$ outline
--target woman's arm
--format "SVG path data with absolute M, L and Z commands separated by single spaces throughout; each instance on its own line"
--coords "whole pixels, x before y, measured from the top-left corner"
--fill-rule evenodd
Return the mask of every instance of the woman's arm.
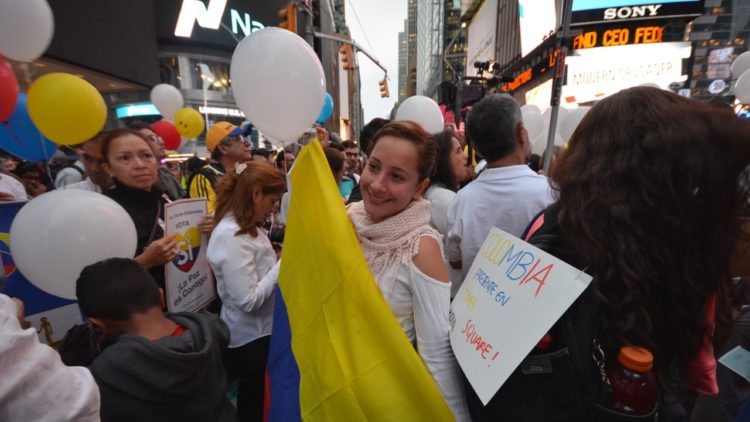
M 450 331 L 449 315 L 450 307 L 450 283 L 438 240 L 429 236 L 423 236 L 419 241 L 419 251 L 413 258 L 414 266 L 409 283 L 412 291 L 412 303 L 418 352 L 438 386 L 457 420 L 470 420 L 462 384 L 459 375 L 459 369 L 451 348 L 449 339 Z

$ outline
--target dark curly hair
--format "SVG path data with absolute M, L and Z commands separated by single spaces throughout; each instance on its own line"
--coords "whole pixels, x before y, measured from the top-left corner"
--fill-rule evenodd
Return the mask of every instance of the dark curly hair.
M 646 347 L 654 353 L 656 370 L 663 381 L 671 367 L 695 355 L 706 337 L 706 307 L 709 300 L 727 287 L 732 249 L 739 233 L 740 217 L 747 214 L 748 189 L 738 181 L 750 160 L 750 124 L 740 120 L 729 110 L 681 97 L 655 88 L 635 87 L 620 92 L 596 104 L 578 126 L 552 176 L 559 194 L 559 223 L 572 248 L 594 278 L 593 287 L 602 300 L 610 333 L 622 342 Z
M 453 132 L 445 131 L 433 136 L 437 147 L 437 155 L 434 172 L 430 177 L 430 185 L 434 184 L 441 185 L 446 188 L 455 192 L 458 190 L 459 181 L 457 179 L 451 161 L 451 154 L 453 151 L 453 139 L 458 137 Z

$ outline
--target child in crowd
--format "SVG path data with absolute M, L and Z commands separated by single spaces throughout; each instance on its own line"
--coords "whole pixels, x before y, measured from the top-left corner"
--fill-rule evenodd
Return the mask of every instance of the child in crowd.
M 90 369 L 101 391 L 101 417 L 103 421 L 236 421 L 236 412 L 226 395 L 226 377 L 222 362 L 222 352 L 228 344 L 228 332 L 224 323 L 209 315 L 190 313 L 163 314 L 164 294 L 146 269 L 131 259 L 112 258 L 85 267 L 77 281 L 76 292 L 80 308 L 85 317 L 105 335 L 117 341 L 96 358 Z

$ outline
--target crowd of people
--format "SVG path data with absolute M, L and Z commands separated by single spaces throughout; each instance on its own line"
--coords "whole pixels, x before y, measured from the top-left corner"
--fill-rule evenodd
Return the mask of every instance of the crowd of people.
M 750 244 L 747 223 L 750 212 L 750 123 L 738 119 L 731 110 L 648 87 L 635 87 L 600 100 L 584 118 L 550 169 L 538 169 L 519 104 L 509 95 L 489 95 L 472 107 L 466 118 L 466 134 L 450 129 L 431 135 L 415 122 L 374 119 L 352 140 L 343 141 L 319 128 L 302 137 L 319 139 L 364 256 L 379 290 L 434 380 L 457 421 L 569 421 L 573 420 L 730 421 L 742 417 L 750 402 L 750 382 L 716 364 L 719 357 L 737 345 L 750 348 L 743 277 L 750 271 Z M 79 159 L 52 177 L 37 163 L 19 165 L 8 158 L 0 162 L 0 200 L 26 200 L 55 188 L 78 188 L 103 193 L 123 206 L 135 223 L 139 242 L 134 259 L 111 258 L 84 268 L 76 284 L 78 302 L 97 347 L 88 369 L 65 365 L 25 324 L 23 304 L 0 294 L 0 420 L 263 420 L 266 364 L 273 321 L 274 293 L 283 254 L 283 233 L 289 201 L 285 173 L 292 169 L 299 145 L 290 145 L 275 155 L 248 142 L 249 126 L 219 122 L 210 127 L 206 139 L 210 161 L 188 160 L 189 175 L 176 175 L 159 162 L 165 155 L 162 141 L 145 123 L 104 132 L 77 148 Z M 483 405 L 459 367 L 450 345 L 450 305 L 492 226 L 519 237 L 594 277 L 592 283 L 559 319 L 488 403 Z M 164 264 L 175 258 L 175 238 L 165 236 L 160 223 L 165 203 L 185 197 L 206 197 L 209 211 L 199 226 L 209 237 L 207 257 L 215 277 L 219 299 L 206 313 L 164 313 Z M 610 367 L 635 347 L 648 364 L 637 370 L 652 377 L 659 394 L 647 399 L 647 383 L 627 393 L 646 407 L 628 406 Z M 229 385 L 237 385 L 236 404 L 228 398 Z

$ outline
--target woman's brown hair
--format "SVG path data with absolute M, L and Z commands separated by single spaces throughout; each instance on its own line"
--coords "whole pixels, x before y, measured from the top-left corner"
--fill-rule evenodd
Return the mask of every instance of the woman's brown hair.
M 713 297 L 725 290 L 730 276 L 729 263 L 733 244 L 739 233 L 740 217 L 747 215 L 748 187 L 740 181 L 743 170 L 750 164 L 750 124 L 739 120 L 730 109 L 723 109 L 653 88 L 638 87 L 620 91 L 596 104 L 578 126 L 552 175 L 559 194 L 559 224 L 594 280 L 592 286 L 603 302 L 610 333 L 623 342 L 648 347 L 655 356 L 655 369 L 664 380 L 669 370 L 682 364 L 697 353 L 707 335 L 706 306 Z
M 412 121 L 395 121 L 387 124 L 377 131 L 368 146 L 368 155 L 370 155 L 375 146 L 382 137 L 389 136 L 395 138 L 405 139 L 413 144 L 417 148 L 418 154 L 418 160 L 417 167 L 419 174 L 419 182 L 429 177 L 434 173 L 437 154 L 437 149 L 435 141 L 432 135 L 427 132 L 418 124 Z
M 253 210 L 254 202 L 252 192 L 255 187 L 260 187 L 262 195 L 281 194 L 285 189 L 285 181 L 283 175 L 275 168 L 267 162 L 255 161 L 250 161 L 237 166 L 247 166 L 238 176 L 236 169 L 228 169 L 227 173 L 222 179 L 217 188 L 217 203 L 215 215 L 216 221 L 220 221 L 223 217 L 231 213 L 241 229 L 234 235 L 250 234 L 256 235 L 256 226 L 254 222 Z
M 142 134 L 130 128 L 120 128 L 103 132 L 96 137 L 101 144 L 102 159 L 105 163 L 109 163 L 108 155 L 112 144 L 117 138 L 123 137 L 129 135 L 135 136 L 142 139 L 151 150 L 150 141 Z

